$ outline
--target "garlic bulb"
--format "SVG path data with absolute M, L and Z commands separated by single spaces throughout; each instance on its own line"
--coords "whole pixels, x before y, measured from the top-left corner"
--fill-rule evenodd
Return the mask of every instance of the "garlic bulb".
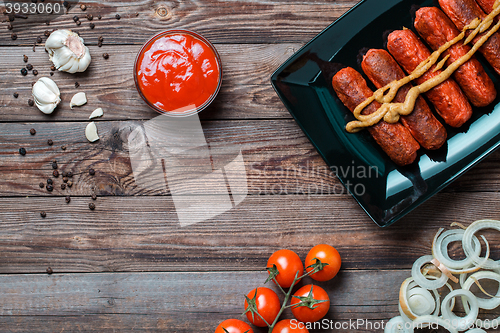
M 86 71 L 91 61 L 89 49 L 84 44 L 84 40 L 71 30 L 61 29 L 53 32 L 46 40 L 45 47 L 49 54 L 50 59 L 58 70 L 73 73 Z
M 36 105 L 43 113 L 48 114 L 52 113 L 53 111 L 61 101 L 60 96 L 60 92 L 55 82 L 49 78 L 45 77 L 41 77 L 33 86 L 32 91 L 32 95 L 34 99 Z

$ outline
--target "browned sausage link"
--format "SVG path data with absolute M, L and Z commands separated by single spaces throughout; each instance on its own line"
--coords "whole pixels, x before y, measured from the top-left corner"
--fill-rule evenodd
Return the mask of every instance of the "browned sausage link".
M 453 76 L 464 92 L 472 104 L 479 107 L 483 107 L 493 102 L 496 97 L 496 90 L 494 84 L 487 74 L 478 60 L 474 57 L 461 66 L 455 71 Z M 432 49 L 436 51 L 440 47 L 460 34 L 460 32 L 449 18 L 439 9 L 435 7 L 423 7 L 416 12 L 415 27 L 417 31 Z M 447 66 L 459 59 L 470 51 L 471 47 L 458 42 L 443 53 L 443 57 L 450 56 L 447 62 Z
M 456 82 L 450 78 L 428 91 L 426 95 L 437 111 L 446 123 L 454 127 L 459 127 L 465 123 L 472 115 L 472 108 L 464 94 Z M 411 73 L 420 63 L 428 58 L 431 53 L 418 37 L 409 29 L 393 31 L 388 37 L 387 49 L 406 72 Z M 417 84 L 421 84 L 431 78 L 440 74 L 442 71 L 434 71 L 434 66 L 428 71 L 416 80 Z
M 399 123 L 389 124 L 383 120 L 375 125 L 367 128 L 370 134 L 395 164 L 402 166 L 410 164 L 416 159 L 419 145 L 404 126 Z M 351 111 L 368 98 L 372 96 L 373 93 L 360 73 L 352 68 L 348 67 L 341 70 L 333 77 L 332 82 L 333 88 L 344 105 Z M 363 110 L 362 114 L 370 114 L 376 111 L 380 107 L 380 103 L 376 102 L 372 102 L 368 107 Z
M 401 121 L 423 148 L 431 150 L 440 148 L 446 140 L 447 134 L 443 125 L 435 118 L 423 97 L 418 96 L 415 106 L 411 114 L 401 117 Z M 403 71 L 392 57 L 387 51 L 379 49 L 371 49 L 364 55 L 362 63 L 362 68 L 364 72 L 377 88 L 381 88 L 393 81 L 400 80 L 406 76 Z M 399 89 L 393 101 L 397 103 L 403 103 L 412 85 L 408 84 Z
M 445 13 L 453 22 L 459 30 L 463 30 L 464 27 L 475 19 L 478 18 L 484 19 L 486 15 L 479 5 L 473 0 L 438 0 L 441 7 Z M 479 50 L 499 75 L 500 73 L 500 34 L 496 32 L 483 44 Z M 472 43 L 474 43 L 485 34 L 478 34 Z
M 494 4 L 496 0 L 476 0 L 484 12 L 488 14 L 492 12 L 494 8 Z M 497 18 L 498 20 L 498 15 Z

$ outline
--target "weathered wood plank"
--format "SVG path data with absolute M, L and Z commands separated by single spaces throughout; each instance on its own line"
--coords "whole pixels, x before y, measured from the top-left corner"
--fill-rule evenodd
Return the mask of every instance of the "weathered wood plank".
M 43 115 L 36 107 L 29 107 L 27 102 L 31 95 L 31 84 L 42 76 L 49 76 L 51 64 L 46 53 L 40 50 L 34 53 L 28 47 L 16 48 L 3 48 L 0 53 L 0 63 L 8 65 L 0 67 L 0 76 L 4 78 L 0 83 L 0 121 L 53 121 L 86 120 L 91 111 L 98 107 L 103 107 L 106 119 L 111 120 L 149 119 L 158 115 L 141 100 L 135 87 L 133 75 L 134 58 L 141 46 L 123 46 L 119 48 L 110 46 L 96 47 L 90 47 L 93 59 L 90 67 L 85 73 L 71 74 L 56 71 L 51 78 L 57 83 L 61 91 L 62 101 L 52 116 Z M 200 114 L 201 119 L 287 118 L 291 117 L 270 85 L 270 76 L 284 61 L 300 48 L 301 44 L 251 45 L 223 45 L 217 45 L 223 64 L 223 85 L 217 98 L 210 108 Z M 81 108 L 70 110 L 69 102 L 74 93 L 84 91 L 88 98 L 88 104 Z M 30 64 L 39 71 L 39 76 L 22 76 L 19 70 L 27 64 L 23 62 L 23 54 L 28 55 Z M 107 61 L 101 55 L 105 52 L 111 55 Z M 20 95 L 17 99 L 13 97 L 14 91 Z M 75 89 L 75 82 L 79 83 L 80 87 Z
M 150 0 L 146 1 L 79 1 L 87 4 L 87 9 L 84 13 L 78 8 L 72 8 L 68 14 L 60 16 L 48 26 L 31 18 L 26 20 L 17 19 L 13 22 L 14 30 L 6 30 L 7 23 L 3 23 L 0 32 L 0 45 L 33 45 L 37 37 L 47 29 L 71 28 L 85 36 L 92 36 L 92 42 L 96 45 L 99 34 L 105 36 L 107 44 L 142 44 L 153 35 L 163 30 L 180 28 L 197 31 L 215 43 L 261 43 L 306 42 L 326 27 L 358 2 L 353 0 L 333 1 L 323 0 L 313 1 L 245 0 L 237 1 L 179 0 L 163 2 Z M 102 20 L 94 19 L 95 29 L 91 30 L 85 15 L 90 13 L 96 17 L 101 14 Z M 79 28 L 73 20 L 74 15 L 80 16 L 82 24 Z M 14 42 L 10 37 L 12 32 L 17 33 L 18 37 Z M 160 8 L 164 8 L 167 12 L 165 16 L 160 16 Z M 115 19 L 116 14 L 122 15 L 120 20 Z
M 291 248 L 304 259 L 312 244 L 327 243 L 337 247 L 342 257 L 344 269 L 408 269 L 418 257 L 431 253 L 432 238 L 440 227 L 448 227 L 453 221 L 468 224 L 480 218 L 500 218 L 499 193 L 472 193 L 446 194 L 437 195 L 391 227 L 382 230 L 372 222 L 351 197 L 317 195 L 249 196 L 237 207 L 212 219 L 181 228 L 171 197 L 100 197 L 95 201 L 96 211 L 89 211 L 88 204 L 93 201 L 88 197 L 73 197 L 70 204 L 66 204 L 63 198 L 0 198 L 0 273 L 43 273 L 49 265 L 56 272 L 175 271 L 192 271 L 259 270 L 264 267 L 270 254 L 280 248 Z M 491 231 L 486 235 L 492 247 L 492 258 L 500 259 L 500 234 Z M 46 211 L 47 218 L 40 218 L 40 211 Z M 454 248 L 453 253 L 460 254 L 460 249 Z
M 130 131 L 142 122 L 117 122 L 99 121 L 97 124 L 101 138 L 97 143 L 89 144 L 84 135 L 85 123 L 0 123 L 0 171 L 2 175 L 0 182 L 0 194 L 5 196 L 48 195 L 90 195 L 94 191 L 99 195 L 166 195 L 170 194 L 163 177 L 154 177 L 146 188 L 138 185 L 135 181 L 128 148 L 128 139 Z M 247 180 L 246 185 L 250 194 L 345 194 L 346 191 L 293 120 L 253 120 L 249 121 L 207 121 L 202 123 L 207 141 L 213 153 L 214 169 L 219 168 L 236 157 L 241 149 L 246 171 L 236 171 L 236 176 Z M 461 177 L 457 182 L 449 186 L 445 191 L 497 191 L 500 185 L 500 176 L 494 171 L 498 166 L 500 152 L 495 152 L 491 156 Z M 38 186 L 52 175 L 52 160 L 58 161 L 59 172 L 70 171 L 74 174 L 72 188 L 60 189 L 61 177 L 54 179 L 55 189 L 51 194 Z M 21 146 L 29 152 L 26 156 L 21 156 L 18 151 Z M 88 172 L 92 168 L 97 171 L 95 176 L 90 176 Z M 29 132 L 31 127 L 38 132 L 33 137 Z M 54 146 L 47 145 L 48 139 L 53 140 Z M 170 183 L 180 179 L 172 178 Z M 195 164 L 201 161 L 193 160 Z M 68 148 L 62 150 L 63 145 Z

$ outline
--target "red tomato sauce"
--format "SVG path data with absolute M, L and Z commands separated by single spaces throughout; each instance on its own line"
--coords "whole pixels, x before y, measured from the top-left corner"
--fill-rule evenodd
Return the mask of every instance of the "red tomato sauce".
M 144 98 L 161 111 L 179 113 L 188 112 L 201 107 L 213 98 L 218 91 L 220 82 L 220 67 L 219 58 L 211 47 L 205 42 L 188 33 L 182 32 L 172 32 L 171 34 L 161 35 L 153 39 L 141 50 L 136 63 L 136 81 Z

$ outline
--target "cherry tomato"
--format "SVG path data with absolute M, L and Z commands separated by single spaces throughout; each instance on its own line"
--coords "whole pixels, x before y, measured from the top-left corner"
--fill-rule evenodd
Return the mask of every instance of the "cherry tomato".
M 316 322 L 323 318 L 327 313 L 330 307 L 330 302 L 329 297 L 325 290 L 319 286 L 307 285 L 301 288 L 294 293 L 294 297 L 292 297 L 291 304 L 292 305 L 291 310 L 296 319 L 303 322 Z M 311 305 L 312 309 L 307 306 L 301 306 L 295 307 L 294 305 L 301 302 Z M 326 302 L 317 303 L 317 301 L 324 301 Z M 311 289 L 312 287 L 312 295 L 310 295 Z M 300 300 L 296 297 L 302 298 Z
M 297 272 L 299 277 L 303 275 L 304 271 L 304 267 L 300 258 L 294 251 L 283 249 L 284 250 L 279 250 L 272 254 L 268 260 L 267 267 L 270 268 L 275 265 L 279 272 L 276 278 L 279 285 L 284 288 L 289 288 L 292 284 Z
M 256 305 L 257 311 L 266 321 L 270 325 L 273 323 L 281 308 L 281 304 L 279 299 L 276 293 L 272 290 L 268 288 L 264 287 L 258 287 L 260 288 L 253 289 L 247 296 L 251 301 L 254 300 Z M 252 314 L 249 310 L 246 314 L 249 321 L 253 324 L 259 327 L 266 327 L 267 325 L 257 313 L 255 313 L 252 319 Z M 245 310 L 248 310 L 249 305 L 246 299 L 245 302 Z
M 273 329 L 272 333 L 309 333 L 309 332 L 306 327 L 305 324 L 295 319 L 289 320 L 291 319 L 285 319 L 278 322 Z
M 215 333 L 228 333 L 226 332 L 233 333 L 253 333 L 253 331 L 251 327 L 246 323 L 240 320 L 236 319 L 228 319 L 223 321 L 223 322 L 219 324 L 215 331 Z M 225 329 L 226 331 L 223 330 Z
M 316 263 L 316 259 L 315 258 L 319 259 L 321 263 L 325 263 L 329 265 L 323 266 L 323 269 L 309 276 L 313 279 L 317 281 L 327 281 L 335 277 L 340 269 L 341 263 L 341 258 L 337 250 L 333 247 L 329 245 L 324 244 L 320 244 L 313 247 L 309 252 L 306 257 L 305 264 L 306 268 L 306 272 L 310 272 L 313 268 L 308 266 L 310 266 Z

